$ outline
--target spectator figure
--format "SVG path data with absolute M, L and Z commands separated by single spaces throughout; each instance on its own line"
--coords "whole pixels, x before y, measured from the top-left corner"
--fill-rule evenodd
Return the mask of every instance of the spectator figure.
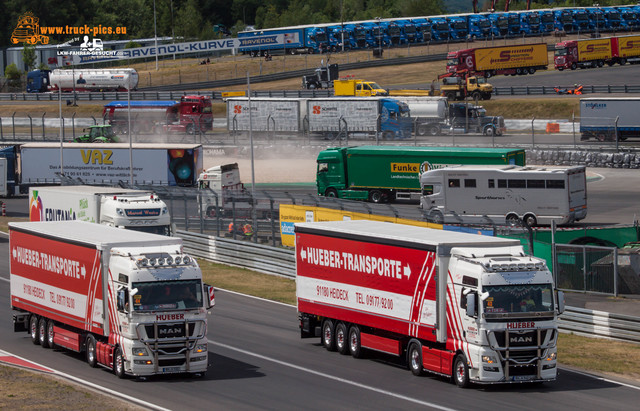
M 77 84 L 86 84 L 86 80 L 83 78 L 82 74 L 80 74 L 78 80 L 77 79 Z

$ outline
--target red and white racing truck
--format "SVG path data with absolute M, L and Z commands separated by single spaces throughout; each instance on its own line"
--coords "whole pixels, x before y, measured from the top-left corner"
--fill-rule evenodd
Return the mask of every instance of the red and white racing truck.
M 556 346 L 558 331 L 557 317 L 564 308 L 564 294 L 555 291 L 552 275 L 543 260 L 525 255 L 519 241 L 492 237 L 380 222 L 360 220 L 295 224 L 297 280 L 297 300 L 302 338 L 320 336 L 322 344 L 329 350 L 360 357 L 365 348 L 405 358 L 412 372 L 419 376 L 424 370 L 451 377 L 458 386 L 465 387 L 472 383 L 503 383 L 551 381 L 557 379 Z
M 128 374 L 138 377 L 178 373 L 205 374 L 208 365 L 207 312 L 213 301 L 213 287 L 202 284 L 202 273 L 196 261 L 182 252 L 182 239 L 121 229 L 80 221 L 10 223 L 10 284 L 14 331 L 29 331 L 33 343 L 48 348 L 57 346 L 84 353 L 90 366 L 103 366 L 111 369 L 121 378 Z

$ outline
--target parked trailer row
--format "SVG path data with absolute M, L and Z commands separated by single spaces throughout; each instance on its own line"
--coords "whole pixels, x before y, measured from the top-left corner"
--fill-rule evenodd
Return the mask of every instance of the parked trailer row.
M 406 45 L 494 38 L 498 37 L 535 36 L 547 35 L 560 31 L 570 33 L 617 32 L 637 30 L 640 26 L 640 6 L 636 5 L 611 7 L 581 7 L 499 12 L 474 13 L 434 16 L 407 17 L 284 27 L 244 31 L 237 34 L 240 42 L 239 52 L 253 56 L 278 53 L 292 54 L 333 52 L 346 50 L 377 49 Z

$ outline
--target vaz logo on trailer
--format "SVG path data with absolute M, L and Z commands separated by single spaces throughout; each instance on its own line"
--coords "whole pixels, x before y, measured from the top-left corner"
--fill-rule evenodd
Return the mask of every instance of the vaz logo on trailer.
M 113 150 L 80 150 L 83 163 L 86 164 L 99 164 L 112 165 L 113 161 L 111 158 L 113 154 Z

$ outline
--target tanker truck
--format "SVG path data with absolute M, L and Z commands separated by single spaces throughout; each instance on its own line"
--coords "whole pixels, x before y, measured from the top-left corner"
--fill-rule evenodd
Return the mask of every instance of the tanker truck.
M 122 69 L 74 69 L 36 70 L 32 71 L 27 74 L 27 92 L 33 93 L 52 92 L 56 92 L 60 90 L 64 92 L 81 91 L 127 91 L 127 89 L 136 90 L 139 78 L 137 71 L 132 68 L 124 68 Z
M 533 74 L 538 70 L 546 70 L 548 65 L 547 45 L 543 43 L 535 44 L 499 46 L 452 51 L 447 54 L 447 73 L 461 73 L 465 72 L 471 75 L 489 77 L 502 74 L 507 75 L 516 75 Z

